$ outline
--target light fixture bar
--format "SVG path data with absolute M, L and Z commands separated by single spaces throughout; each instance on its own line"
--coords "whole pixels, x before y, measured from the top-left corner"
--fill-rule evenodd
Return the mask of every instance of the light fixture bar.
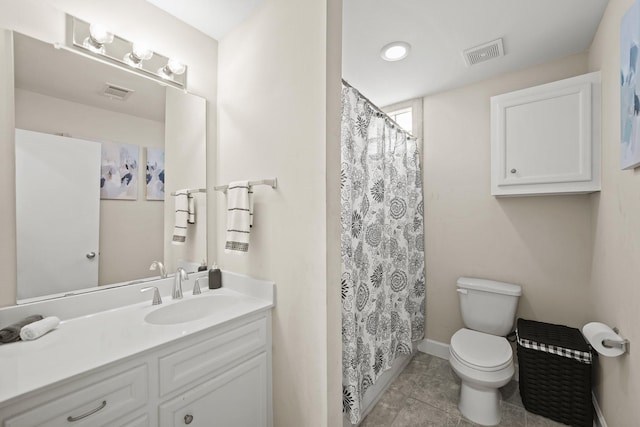
M 95 57 L 128 70 L 145 76 L 171 86 L 187 90 L 187 68 L 184 64 L 146 48 L 142 45 L 137 44 L 111 33 L 113 39 L 107 43 L 98 43 L 102 40 L 96 41 L 95 36 L 90 33 L 91 24 L 67 14 L 67 46 L 84 54 Z

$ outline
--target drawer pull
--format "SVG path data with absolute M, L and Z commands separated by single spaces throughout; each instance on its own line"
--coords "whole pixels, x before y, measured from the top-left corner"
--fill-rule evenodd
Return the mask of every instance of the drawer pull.
M 94 409 L 84 414 L 80 415 L 76 417 L 69 416 L 67 419 L 68 422 L 73 422 L 78 421 L 87 417 L 103 409 L 107 404 L 106 400 L 102 401 L 101 405 Z
M 185 424 L 190 424 L 193 420 L 193 416 L 191 414 L 187 414 L 186 416 L 185 414 L 184 420 Z

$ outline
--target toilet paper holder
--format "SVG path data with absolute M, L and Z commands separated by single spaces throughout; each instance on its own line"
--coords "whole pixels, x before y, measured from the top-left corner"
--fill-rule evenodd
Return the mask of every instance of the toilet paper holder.
M 620 348 L 624 351 L 622 352 L 625 353 L 629 350 L 628 349 L 630 343 L 628 339 L 615 340 L 611 339 L 603 339 L 601 344 L 605 347 L 612 348 Z M 617 327 L 614 327 L 613 330 L 616 334 L 619 334 L 619 331 Z

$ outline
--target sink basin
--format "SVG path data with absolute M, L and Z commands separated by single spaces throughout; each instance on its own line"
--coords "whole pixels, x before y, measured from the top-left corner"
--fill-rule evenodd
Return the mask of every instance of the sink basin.
M 241 301 L 241 297 L 229 295 L 211 295 L 209 296 L 198 296 L 191 299 L 181 301 L 156 309 L 145 316 L 144 320 L 148 323 L 158 325 L 166 325 L 184 323 L 201 319 L 213 314 L 231 309 Z

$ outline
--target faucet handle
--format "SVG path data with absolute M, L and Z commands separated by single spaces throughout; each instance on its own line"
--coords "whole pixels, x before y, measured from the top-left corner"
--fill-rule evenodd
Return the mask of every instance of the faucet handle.
M 152 305 L 158 305 L 162 304 L 162 301 L 158 288 L 154 286 L 143 288 L 139 291 L 142 293 L 153 289 L 155 289 L 153 298 Z
M 197 295 L 201 294 L 201 291 L 199 283 L 200 277 L 196 278 L 193 290 L 192 295 Z
M 158 261 L 153 261 L 153 262 L 150 266 L 149 270 L 154 271 L 159 268 L 161 278 L 163 279 L 168 277 L 166 270 L 162 262 Z

